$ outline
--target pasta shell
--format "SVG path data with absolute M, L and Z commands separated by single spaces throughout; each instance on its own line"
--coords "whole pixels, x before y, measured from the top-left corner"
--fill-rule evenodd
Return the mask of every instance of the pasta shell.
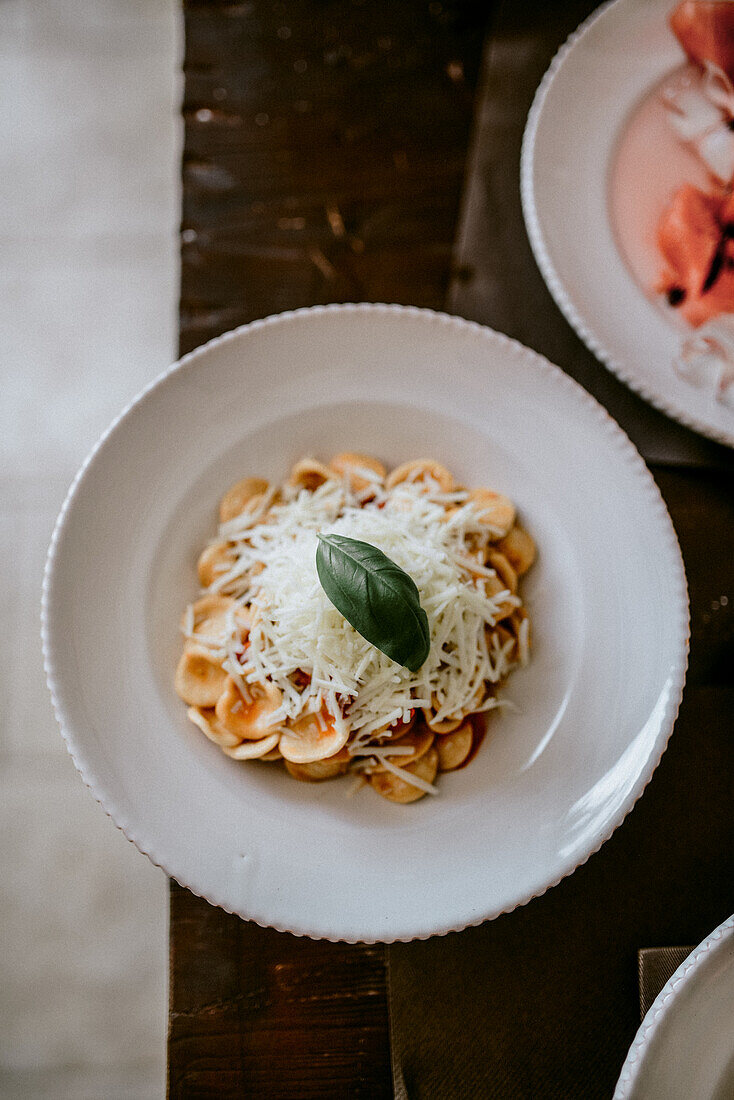
M 404 735 L 394 740 L 390 739 L 384 742 L 386 745 L 397 746 L 403 749 L 409 749 L 411 751 L 390 756 L 390 762 L 402 767 L 419 759 L 429 751 L 435 739 L 434 734 L 425 724 L 421 724 Z M 375 770 L 385 770 L 379 765 Z
M 508 592 L 507 586 L 498 576 L 483 578 L 483 583 L 486 594 L 491 598 L 499 596 L 502 593 Z M 514 611 L 517 605 L 517 600 L 509 596 L 500 602 L 495 619 L 496 622 L 502 621 L 510 616 Z
M 497 538 L 504 538 L 510 531 L 515 521 L 516 513 L 515 507 L 511 500 L 502 494 L 483 488 L 470 490 L 467 499 L 476 505 L 478 522 L 491 528 L 493 535 Z
M 229 597 L 219 594 L 208 594 L 195 601 L 192 605 L 194 632 L 198 629 L 203 621 L 223 615 L 231 608 L 235 606 L 235 601 Z M 181 626 L 184 628 L 187 615 L 185 612 L 181 620 Z
M 232 622 L 229 614 L 234 608 L 234 636 L 241 641 L 248 636 L 251 626 L 251 615 L 249 609 L 226 597 L 216 596 L 207 596 L 193 604 L 194 614 L 193 634 L 202 640 L 200 644 L 210 646 L 223 646 L 232 633 Z M 182 630 L 186 629 L 186 613 L 183 614 L 181 622 Z
M 397 803 L 406 804 L 416 801 L 423 797 L 426 792 L 388 771 L 380 771 L 372 774 L 369 778 L 370 785 L 384 798 Z M 432 747 L 426 754 L 412 764 L 408 764 L 404 770 L 429 783 L 433 783 L 438 770 L 438 751 Z
M 229 633 L 226 615 L 222 615 L 203 620 L 194 627 L 194 635 L 200 637 L 202 645 L 219 648 L 224 646 Z
M 446 734 L 451 732 L 457 728 L 463 721 L 463 715 L 452 717 L 448 717 L 440 721 L 436 721 L 435 715 L 439 708 L 437 701 L 434 696 L 432 709 L 423 708 L 423 716 L 427 725 L 432 732 L 438 734 Z
M 212 613 L 198 619 L 195 612 L 194 634 L 218 642 L 223 645 L 232 632 L 232 624 L 229 614 L 230 610 L 236 606 L 233 601 L 229 601 L 218 610 L 212 608 Z M 249 619 L 246 628 L 240 615 L 235 621 L 235 630 L 240 636 L 249 631 Z
M 251 515 L 260 509 L 267 494 L 261 493 L 253 496 L 246 504 L 239 516 L 246 515 Z M 270 522 L 270 507 L 280 502 L 281 498 L 279 493 L 276 494 L 270 498 L 268 506 L 261 514 L 257 522 L 264 524 Z
M 189 718 L 206 736 L 210 740 L 221 747 L 234 747 L 239 743 L 239 739 L 220 727 L 217 722 L 214 708 L 200 708 L 190 707 L 186 713 Z
M 517 590 L 518 577 L 516 572 L 504 554 L 494 550 L 490 549 L 487 555 L 487 562 L 495 571 L 510 593 L 515 594 Z
M 231 546 L 225 542 L 217 542 L 209 546 L 203 551 L 198 560 L 197 569 L 199 580 L 202 587 L 207 588 L 231 568 L 235 561 L 235 556 Z
M 516 644 L 516 638 L 504 625 L 500 624 L 491 633 L 497 636 L 499 644 L 502 648 L 506 643 L 511 641 L 513 645 Z
M 454 478 L 448 470 L 441 464 L 432 460 L 415 460 L 400 465 L 391 471 L 386 480 L 386 488 L 391 489 L 403 482 L 417 482 L 424 481 L 430 478 L 437 482 L 440 490 L 444 492 L 452 492 L 455 486 Z
M 345 774 L 348 769 L 350 760 L 349 755 L 344 749 L 334 756 L 326 759 L 309 763 L 297 763 L 285 759 L 285 766 L 290 775 L 299 780 L 309 782 L 317 782 L 327 780 Z
M 518 576 L 522 575 L 533 565 L 536 555 L 536 548 L 533 538 L 520 526 L 516 523 L 505 537 L 497 543 L 497 547 L 510 563 Z
M 304 488 L 311 492 L 317 489 L 329 479 L 333 477 L 334 471 L 328 467 L 314 459 L 305 458 L 294 465 L 291 471 L 290 484 L 297 488 Z
M 463 764 L 471 752 L 473 741 L 473 730 L 470 722 L 465 721 L 453 732 L 445 736 L 438 738 L 436 746 L 439 760 L 439 770 L 443 772 L 455 769 Z
M 305 764 L 323 760 L 336 754 L 344 747 L 348 738 L 348 731 L 340 732 L 336 729 L 330 716 L 326 715 L 323 729 L 318 715 L 307 714 L 288 724 L 280 742 L 280 751 L 286 760 L 298 764 Z
M 247 505 L 253 498 L 266 492 L 269 486 L 268 482 L 261 478 L 250 478 L 240 480 L 232 486 L 221 499 L 219 509 L 219 518 L 221 523 L 225 523 L 240 515 L 245 509 Z
M 370 456 L 358 453 L 344 452 L 334 456 L 329 464 L 331 469 L 341 477 L 348 480 L 352 491 L 360 492 L 384 480 L 386 470 L 385 466 L 378 460 Z M 368 476 L 363 476 L 363 472 L 367 472 Z
M 280 737 L 280 730 L 256 741 L 245 741 L 233 747 L 223 747 L 223 751 L 230 757 L 237 760 L 262 759 L 277 749 L 278 742 Z
M 204 647 L 189 643 L 186 646 L 177 666 L 174 683 L 177 694 L 188 704 L 195 707 L 214 707 L 225 686 L 227 675 L 218 662 L 212 658 L 210 651 Z
M 276 747 L 264 755 L 257 758 L 264 762 L 272 762 L 279 761 L 283 759 L 278 746 Z
M 248 685 L 250 699 L 243 697 L 233 679 L 228 676 L 223 689 L 216 703 L 216 714 L 219 724 L 241 740 L 256 741 L 272 734 L 274 730 L 270 720 L 274 712 L 280 707 L 282 700 L 281 692 L 275 685 L 268 683 L 264 684 Z

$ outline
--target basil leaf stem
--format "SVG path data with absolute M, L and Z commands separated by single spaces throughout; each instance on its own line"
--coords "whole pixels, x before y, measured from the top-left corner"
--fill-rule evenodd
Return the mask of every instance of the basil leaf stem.
M 320 582 L 329 600 L 360 635 L 393 660 L 415 673 L 425 661 L 430 649 L 430 636 L 427 616 L 421 605 L 417 586 L 410 576 L 380 550 L 371 544 L 340 535 L 319 533 L 316 562 Z

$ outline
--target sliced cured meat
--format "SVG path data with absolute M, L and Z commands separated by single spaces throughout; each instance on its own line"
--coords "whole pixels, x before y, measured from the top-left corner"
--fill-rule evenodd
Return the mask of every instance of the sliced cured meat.
M 734 311 L 734 198 L 730 195 L 709 195 L 690 185 L 686 185 L 677 192 L 658 225 L 657 237 L 658 245 L 666 263 L 658 288 L 694 327 L 723 312 Z
M 724 71 L 730 80 L 734 81 L 734 5 L 728 0 L 684 0 L 670 15 L 670 26 L 691 61 L 702 66 L 706 63 L 714 64 Z

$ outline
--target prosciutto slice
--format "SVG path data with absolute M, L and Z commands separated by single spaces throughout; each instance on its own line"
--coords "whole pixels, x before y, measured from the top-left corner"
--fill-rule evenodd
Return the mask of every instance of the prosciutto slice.
M 707 194 L 688 183 L 679 189 L 658 225 L 657 242 L 666 264 L 657 289 L 666 295 L 671 306 L 675 306 L 692 326 L 696 327 L 722 313 L 734 312 L 734 197 L 727 194 Z
M 684 0 L 670 15 L 670 27 L 691 61 L 703 68 L 708 63 L 720 68 L 734 83 L 734 4 L 727 0 Z

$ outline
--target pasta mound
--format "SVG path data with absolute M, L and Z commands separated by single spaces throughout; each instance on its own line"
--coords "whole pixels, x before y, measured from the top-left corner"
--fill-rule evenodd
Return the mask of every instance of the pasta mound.
M 436 774 L 465 766 L 478 750 L 488 713 L 498 707 L 497 688 L 515 667 L 529 659 L 530 621 L 518 593 L 518 582 L 536 558 L 533 540 L 517 521 L 515 506 L 507 497 L 490 489 L 464 489 L 438 462 L 423 460 L 406 463 L 390 471 L 370 456 L 344 452 L 325 465 L 310 458 L 299 461 L 281 486 L 251 476 L 233 485 L 220 501 L 218 537 L 203 550 L 197 566 L 203 593 L 182 615 L 184 646 L 174 683 L 193 723 L 232 759 L 280 762 L 297 780 L 320 781 L 352 772 L 391 802 L 411 802 L 436 791 Z M 430 628 L 430 650 L 424 663 L 415 673 L 400 665 L 367 640 L 333 606 L 319 582 L 316 567 L 317 535 L 328 531 L 370 543 L 383 552 L 415 581 Z

